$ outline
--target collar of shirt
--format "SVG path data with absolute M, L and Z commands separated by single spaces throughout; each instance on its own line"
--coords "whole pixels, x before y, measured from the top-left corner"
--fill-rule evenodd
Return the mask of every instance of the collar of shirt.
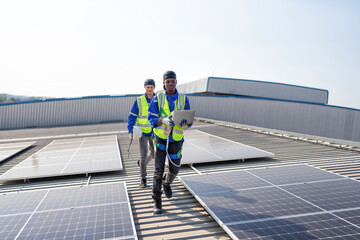
M 147 93 L 144 94 L 148 103 L 150 103 L 152 99 L 149 99 L 146 94 Z M 155 95 L 154 93 L 153 98 Z
M 178 93 L 177 89 L 175 89 L 176 91 L 174 95 L 170 96 L 165 92 L 167 100 L 168 100 L 169 107 L 171 112 L 174 111 L 175 107 L 175 102 L 178 98 Z
M 171 96 L 169 96 L 166 92 L 165 90 L 165 93 L 168 100 L 170 99 L 174 101 L 178 99 L 178 92 L 176 88 L 175 90 L 175 94 Z

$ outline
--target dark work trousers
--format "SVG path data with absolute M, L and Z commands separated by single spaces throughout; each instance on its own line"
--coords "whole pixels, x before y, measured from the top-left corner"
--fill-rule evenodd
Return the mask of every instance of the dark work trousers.
M 155 169 L 153 183 L 153 198 L 161 198 L 162 191 L 161 190 L 163 181 L 163 177 L 165 169 L 166 152 L 157 148 L 156 147 L 155 160 Z M 182 148 L 183 142 L 181 141 L 179 142 L 169 142 L 168 151 L 169 154 L 177 154 Z M 172 182 L 178 173 L 180 168 L 176 166 L 174 166 L 169 160 L 169 172 L 166 174 L 170 175 L 169 174 L 173 176 L 171 182 L 167 183 L 169 184 Z M 166 141 L 162 140 L 163 139 L 156 138 L 156 143 L 162 144 L 166 146 Z M 172 159 L 172 160 L 176 165 L 180 165 L 181 159 L 181 154 L 179 158 L 180 159 Z
M 151 159 L 154 159 L 154 146 L 153 141 L 151 138 L 151 136 L 142 135 L 139 140 L 140 154 L 140 163 L 139 161 L 140 168 L 140 172 L 141 178 L 145 179 L 147 175 L 147 165 Z

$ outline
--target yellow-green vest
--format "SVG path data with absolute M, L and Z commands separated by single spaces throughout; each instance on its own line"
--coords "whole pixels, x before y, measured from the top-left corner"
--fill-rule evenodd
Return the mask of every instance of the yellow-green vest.
M 157 94 L 158 107 L 159 111 L 159 118 L 163 119 L 171 115 L 170 108 L 167 100 L 166 95 L 164 92 L 160 92 L 162 93 Z M 172 136 L 173 140 L 178 141 L 182 140 L 183 138 L 183 130 L 181 126 L 176 124 L 173 128 L 172 132 Z M 175 100 L 175 105 L 174 110 L 184 110 L 186 101 L 186 95 L 179 93 L 178 94 L 178 100 Z M 167 139 L 167 135 L 165 133 L 165 129 L 166 125 L 162 123 L 162 125 L 156 127 L 154 130 L 155 135 L 162 139 L 166 140 Z
M 142 96 L 137 98 L 137 103 L 139 111 L 139 113 L 137 119 L 137 126 L 140 127 L 144 134 L 145 133 L 151 133 L 152 129 L 152 127 L 149 121 L 148 120 L 148 111 L 149 105 L 145 96 L 146 95 L 142 95 Z

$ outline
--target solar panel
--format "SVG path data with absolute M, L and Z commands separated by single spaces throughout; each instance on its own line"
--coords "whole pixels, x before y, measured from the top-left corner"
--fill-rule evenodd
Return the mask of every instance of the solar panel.
M 303 197 L 301 198 L 328 211 L 342 209 L 347 209 L 360 207 L 360 186 L 359 182 L 349 179 L 345 179 L 343 180 L 323 182 L 317 182 L 298 185 L 285 186 L 282 188 L 291 193 Z
M 23 179 L 27 179 L 67 175 L 78 174 L 84 174 L 96 172 L 100 172 L 122 170 L 122 163 L 116 135 L 111 136 L 106 136 L 82 138 L 78 138 L 55 140 L 42 149 L 20 163 L 0 176 L 0 181 L 5 181 Z
M 47 192 L 44 191 L 40 192 L 36 193 L 38 194 L 34 194 L 31 192 L 23 192 L 21 196 L 22 196 L 22 198 L 18 198 L 19 195 L 15 194 L 11 194 L 1 195 L 0 197 L 1 201 L 0 208 L 0 214 L 2 215 L 9 214 L 16 214 L 26 212 L 31 212 L 35 209 L 38 204 L 44 197 L 46 193 Z
M 352 223 L 358 226 L 360 226 L 360 209 L 357 209 L 353 210 L 348 210 L 336 212 L 334 212 L 334 216 L 335 215 Z
M 0 216 L 0 227 L 1 225 L 0 231 L 0 235 L 1 239 L 6 240 L 12 240 L 16 239 L 18 232 L 20 231 L 31 215 L 32 214 L 23 214 L 19 215 L 9 215 L 4 217 Z
M 268 168 L 263 168 L 250 170 L 246 171 L 272 184 L 277 185 L 283 185 L 285 184 L 300 183 L 318 181 L 324 180 L 339 179 L 345 179 L 345 177 L 335 174 L 329 174 L 329 172 L 317 169 L 317 168 L 310 167 L 307 165 L 296 165 L 296 167 L 293 165 L 289 166 L 284 166 Z
M 282 240 L 291 239 L 330 239 L 357 239 L 360 235 L 359 228 L 329 213 L 322 214 L 318 214 L 280 219 L 282 218 L 258 222 L 229 225 L 227 227 L 232 234 L 230 235 L 235 239 L 284 239 Z
M 0 144 L 0 162 L 1 162 L 9 158 L 19 152 L 27 148 L 28 148 L 34 144 L 36 143 L 34 142 L 20 142 L 16 143 L 10 143 Z
M 207 133 L 197 130 L 189 130 L 185 132 L 185 139 L 182 152 L 183 158 L 182 156 L 181 164 L 203 163 L 210 162 L 232 160 L 242 159 L 259 158 L 275 156 L 273 155 L 275 154 L 254 147 L 243 144 L 223 138 Z
M 306 165 L 293 165 L 287 166 L 247 170 L 242 170 L 202 175 L 185 176 L 179 177 L 186 187 L 228 233 L 233 239 L 332 239 L 339 238 L 356 239 L 360 237 L 360 200 L 360 183 L 356 181 L 316 168 Z
M 197 175 L 186 177 L 181 177 L 181 179 L 185 180 L 189 178 L 192 180 L 190 181 L 185 181 L 190 191 L 197 195 L 201 195 L 210 193 L 215 192 L 224 192 L 237 190 L 244 189 L 254 188 L 268 186 L 272 185 L 256 177 L 245 171 L 232 171 L 230 172 L 226 172 L 226 174 L 222 173 L 217 173 L 202 175 Z M 238 181 L 232 181 L 235 177 Z
M 18 210 L 10 211 L 0 211 L 0 239 L 137 239 L 136 232 L 125 184 L 124 182 L 83 186 L 85 187 L 71 187 L 46 190 L 39 190 L 28 192 L 11 193 L 0 196 L 0 206 L 9 205 L 6 209 L 15 208 Z
M 279 217 L 293 215 L 308 213 L 314 213 L 322 211 L 321 209 L 311 204 L 276 187 L 268 187 L 264 188 L 248 189 L 224 192 L 218 193 L 218 192 L 206 194 L 200 196 L 201 200 L 216 216 L 220 218 L 223 223 L 228 223 L 245 221 Z

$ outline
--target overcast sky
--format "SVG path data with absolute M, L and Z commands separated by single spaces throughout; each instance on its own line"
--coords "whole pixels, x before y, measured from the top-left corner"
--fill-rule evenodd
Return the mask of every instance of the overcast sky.
M 144 93 L 143 84 L 145 79 L 152 78 L 156 81 L 157 89 L 161 88 L 163 72 L 171 69 L 177 73 L 179 84 L 211 76 L 258 80 L 292 84 L 329 90 L 329 104 L 360 109 L 360 1 L 356 0 L 198 0 L 90 1 L 65 0 L 57 1 L 46 0 L 42 1 L 33 0 L 29 1 L 4 0 L 0 2 L 0 93 L 35 96 L 70 97 L 97 95 L 110 95 Z

